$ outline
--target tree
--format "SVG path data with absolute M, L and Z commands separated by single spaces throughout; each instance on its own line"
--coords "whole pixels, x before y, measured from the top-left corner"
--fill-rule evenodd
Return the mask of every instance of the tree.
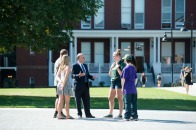
M 51 49 L 54 50 L 66 43 L 70 42 L 70 37 L 72 37 L 72 30 L 81 20 L 85 21 L 87 17 L 95 15 L 98 10 L 102 5 L 102 0 L 0 0 L 0 53 L 8 52 L 12 51 L 14 47 L 23 47 L 27 48 L 31 47 L 35 51 L 40 52 L 47 49 Z

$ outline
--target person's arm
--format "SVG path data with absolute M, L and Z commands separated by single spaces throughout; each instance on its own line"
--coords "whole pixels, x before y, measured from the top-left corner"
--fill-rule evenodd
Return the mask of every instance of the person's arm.
M 121 88 L 122 92 L 124 89 L 125 79 L 123 78 L 121 78 L 121 82 L 122 90 Z
M 112 73 L 112 69 L 113 69 L 115 65 L 115 61 L 111 66 L 109 71 L 109 75 L 111 78 Z
M 61 70 L 60 69 L 60 68 L 59 68 L 55 78 L 57 78 L 55 79 L 59 82 L 63 82 L 62 81 L 60 77 Z
M 72 79 L 76 79 L 76 80 L 85 75 L 84 73 L 81 73 L 81 70 L 78 74 L 77 69 L 77 65 L 73 65 L 73 68 L 71 74 Z

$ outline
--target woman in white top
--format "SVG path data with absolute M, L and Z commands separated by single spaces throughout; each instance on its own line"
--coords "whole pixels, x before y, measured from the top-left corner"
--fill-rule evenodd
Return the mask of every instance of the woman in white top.
M 73 93 L 72 90 L 70 81 L 70 77 L 71 67 L 69 65 L 70 62 L 69 57 L 68 55 L 63 55 L 61 61 L 61 63 L 59 69 L 57 73 L 57 77 L 56 77 L 58 81 L 57 89 L 57 93 L 59 96 L 58 109 L 58 113 L 57 118 L 60 119 L 64 119 L 65 117 L 61 115 L 61 111 L 63 106 L 63 101 L 64 101 L 63 99 L 65 98 L 65 106 L 66 116 L 67 114 L 66 119 L 74 119 L 74 118 L 70 116 L 69 110 L 70 106 L 70 95 L 71 97 Z

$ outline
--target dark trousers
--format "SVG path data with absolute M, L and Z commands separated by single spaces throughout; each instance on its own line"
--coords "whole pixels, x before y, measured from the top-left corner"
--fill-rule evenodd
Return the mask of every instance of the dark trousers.
M 132 118 L 137 119 L 138 118 L 137 109 L 137 94 L 124 94 L 124 99 L 125 111 L 124 118 L 126 119 L 130 119 L 130 117 L 134 117 Z
M 81 100 L 83 103 L 84 109 L 86 117 L 87 116 L 91 116 L 90 109 L 90 99 L 89 88 L 88 86 L 84 86 L 82 89 L 78 89 L 74 90 L 74 93 L 76 105 L 78 113 L 78 115 L 82 116 L 81 104 Z

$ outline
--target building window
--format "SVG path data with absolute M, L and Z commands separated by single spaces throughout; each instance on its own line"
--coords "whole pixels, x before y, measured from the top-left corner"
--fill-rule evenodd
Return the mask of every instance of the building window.
M 121 0 L 121 28 L 130 29 L 131 29 L 131 0 Z
M 98 9 L 98 11 L 94 17 L 94 28 L 97 29 L 104 29 L 104 4 L 102 7 Z M 104 0 L 101 1 L 104 3 Z
M 121 55 L 123 58 L 126 54 L 130 54 L 131 52 L 131 45 L 130 47 L 131 43 L 129 42 L 121 42 Z
M 32 47 L 30 47 L 30 55 L 34 55 L 35 53 L 32 49 Z
M 92 17 L 88 16 L 86 21 L 81 21 L 81 29 L 91 29 L 91 18 Z
M 82 42 L 81 45 L 81 51 L 85 56 L 85 63 L 91 63 L 91 43 L 89 42 Z
M 162 29 L 170 29 L 171 28 L 172 20 L 172 0 L 162 0 L 162 22 L 161 20 L 162 24 Z
M 182 28 L 183 27 L 183 23 L 185 18 L 185 0 L 176 0 L 175 3 L 175 28 L 178 29 Z
M 35 82 L 34 77 L 30 77 L 29 80 L 29 85 L 34 86 Z
M 136 0 L 135 3 L 135 17 L 134 22 L 135 20 L 134 27 L 136 29 L 144 29 L 144 10 L 145 6 L 143 5 L 145 5 L 145 1 L 143 0 Z
M 165 42 L 161 44 L 162 53 L 161 56 L 162 54 L 161 61 L 162 63 L 169 64 L 171 63 L 171 42 Z
M 94 59 L 95 63 L 104 63 L 104 43 L 102 42 L 95 42 L 94 46 L 95 56 L 95 61 Z

